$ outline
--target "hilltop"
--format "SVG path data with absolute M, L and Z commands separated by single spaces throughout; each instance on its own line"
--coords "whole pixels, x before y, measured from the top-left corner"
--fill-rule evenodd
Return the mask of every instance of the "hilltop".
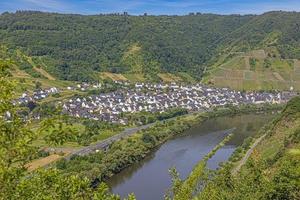
M 26 11 L 20 11 L 15 13 L 3 13 L 0 17 L 0 43 L 11 52 L 24 55 L 27 61 L 18 66 L 33 76 L 40 76 L 50 80 L 93 81 L 101 79 L 140 81 L 187 81 L 191 82 L 203 79 L 204 82 L 220 86 L 227 86 L 238 89 L 289 89 L 292 85 L 298 90 L 299 76 L 300 42 L 298 38 L 300 13 L 294 12 L 269 12 L 262 15 L 234 15 L 192 14 L 184 16 L 131 16 L 127 14 L 95 15 L 90 16 Z

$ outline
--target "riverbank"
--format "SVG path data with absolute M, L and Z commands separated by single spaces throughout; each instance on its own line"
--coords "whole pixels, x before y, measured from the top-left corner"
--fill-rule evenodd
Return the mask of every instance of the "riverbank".
M 204 174 L 206 170 L 208 160 L 214 156 L 218 150 L 222 147 L 232 138 L 233 134 L 232 135 L 232 130 L 228 130 L 229 134 L 217 145 L 196 165 L 189 175 L 185 180 L 181 180 L 178 173 L 174 170 L 176 169 L 171 170 L 172 179 L 173 185 L 172 190 L 172 194 L 168 195 L 168 200 L 171 200 L 171 196 L 173 197 L 172 199 L 176 200 L 191 199 L 196 190 L 198 189 L 199 185 L 199 180 Z
M 275 118 L 272 122 L 263 127 L 257 139 L 247 143 L 242 151 L 236 152 L 232 155 L 232 160 L 228 162 L 216 173 L 214 177 L 206 182 L 203 190 L 197 194 L 195 199 L 207 200 L 214 199 L 253 199 L 253 197 L 266 200 L 275 199 L 299 199 L 299 184 L 300 176 L 299 169 L 300 159 L 299 155 L 292 152 L 299 152 L 300 146 L 300 98 L 296 97 L 289 102 L 280 115 Z M 238 165 L 240 161 L 245 162 L 234 174 L 232 171 Z
M 142 160 L 154 149 L 176 135 L 177 135 L 192 127 L 193 125 L 198 124 L 208 119 L 220 116 L 231 115 L 242 113 L 269 111 L 277 110 L 282 107 L 278 105 L 244 105 L 246 106 L 236 107 L 219 108 L 212 111 L 198 114 L 196 113 L 190 115 L 178 117 L 178 118 L 162 122 L 157 122 L 154 126 L 138 132 L 136 134 L 115 142 L 111 145 L 106 152 L 102 151 L 84 156 L 72 156 L 69 161 L 65 160 L 58 161 L 56 165 L 64 174 L 69 175 L 74 174 L 89 178 L 92 180 L 102 181 L 107 179 L 127 167 Z

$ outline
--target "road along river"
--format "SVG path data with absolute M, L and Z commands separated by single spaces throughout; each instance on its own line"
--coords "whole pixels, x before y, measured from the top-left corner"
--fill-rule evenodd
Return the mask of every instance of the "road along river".
M 165 193 L 171 184 L 171 179 L 168 173 L 168 169 L 175 166 L 182 178 L 186 178 L 196 164 L 220 142 L 228 134 L 228 130 L 235 128 L 233 132 L 234 134 L 233 138 L 212 157 L 208 162 L 208 167 L 211 169 L 217 169 L 220 163 L 226 161 L 234 151 L 236 147 L 242 144 L 243 140 L 249 136 L 253 135 L 266 123 L 272 119 L 271 114 L 249 114 L 230 117 L 221 117 L 209 120 L 198 125 L 187 131 L 182 135 L 168 141 L 161 146 L 144 160 L 127 168 L 107 181 L 113 193 L 119 194 L 124 197 L 133 192 L 139 200 L 158 200 L 163 199 Z

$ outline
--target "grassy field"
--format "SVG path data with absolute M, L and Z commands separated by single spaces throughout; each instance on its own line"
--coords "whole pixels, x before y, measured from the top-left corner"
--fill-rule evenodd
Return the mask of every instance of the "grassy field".
M 107 72 L 104 72 L 100 73 L 100 78 L 103 79 L 110 79 L 114 81 L 127 81 L 128 79 L 124 76 L 122 74 L 112 73 Z
M 120 74 L 107 72 L 103 72 L 99 74 L 100 79 L 109 79 L 115 81 L 129 81 L 134 83 L 137 82 L 145 82 L 146 80 L 145 75 L 141 73 L 132 73 Z M 181 72 L 176 74 L 166 73 L 161 73 L 157 74 L 157 75 L 161 81 L 166 82 L 187 82 L 194 83 L 196 82 L 195 79 L 188 74 L 183 72 Z
M 144 75 L 145 74 L 124 74 L 124 75 L 129 81 L 134 82 L 144 82 L 146 79 Z
M 179 82 L 183 80 L 180 78 L 180 77 L 170 73 L 159 73 L 158 75 L 160 79 L 164 82 Z
M 196 83 L 197 82 L 192 76 L 187 73 L 183 72 L 178 72 L 176 75 L 180 77 L 182 81 L 190 83 Z
M 19 67 L 16 66 L 15 65 L 11 71 L 12 76 L 11 79 L 15 81 L 16 85 L 15 95 L 18 97 L 25 91 L 32 93 L 36 88 L 35 86 L 37 82 L 41 82 L 41 88 L 45 89 L 48 88 L 55 87 L 61 90 L 65 90 L 69 86 L 73 86 L 77 84 L 76 82 L 70 81 L 57 80 L 53 78 L 48 79 L 46 78 L 34 78 L 24 71 L 17 68 Z M 60 96 L 68 96 L 73 95 L 70 93 L 74 94 L 78 92 L 63 91 Z M 41 70 L 43 69 L 38 69 Z

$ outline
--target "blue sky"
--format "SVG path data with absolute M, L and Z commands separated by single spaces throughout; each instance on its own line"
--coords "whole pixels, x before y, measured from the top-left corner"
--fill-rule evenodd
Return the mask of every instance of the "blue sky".
M 300 11 L 300 0 L 0 0 L 0 12 L 4 12 L 6 11 L 13 12 L 17 10 L 36 10 L 53 12 L 68 13 L 93 14 L 103 13 L 128 12 L 131 14 L 137 15 L 145 13 L 157 15 L 162 14 L 175 14 L 182 15 L 191 12 L 213 13 L 222 14 L 258 14 L 269 11 L 276 10 L 296 11 Z

